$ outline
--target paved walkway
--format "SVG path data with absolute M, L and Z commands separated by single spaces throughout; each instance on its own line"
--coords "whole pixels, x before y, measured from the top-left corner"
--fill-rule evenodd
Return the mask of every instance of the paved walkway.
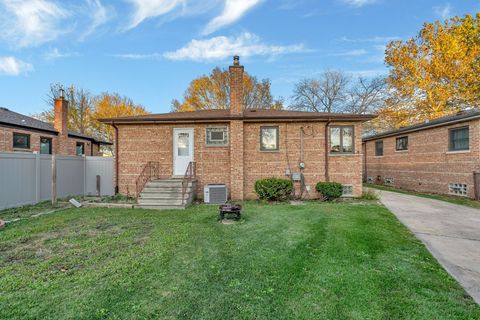
M 437 200 L 385 191 L 379 191 L 381 201 L 387 208 L 423 242 L 431 253 L 443 266 L 465 289 L 480 305 L 480 210 Z

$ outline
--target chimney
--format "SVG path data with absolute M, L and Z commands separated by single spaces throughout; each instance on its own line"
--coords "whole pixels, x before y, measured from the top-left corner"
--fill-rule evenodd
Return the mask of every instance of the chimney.
M 59 132 L 57 148 L 55 153 L 63 155 L 67 155 L 68 153 L 68 101 L 64 97 L 64 90 L 60 88 L 59 93 L 59 97 L 54 99 L 54 128 Z
M 234 59 L 233 65 L 229 67 L 230 77 L 230 115 L 243 115 L 243 81 L 244 67 L 240 65 L 239 56 L 234 56 L 233 61 Z
M 68 101 L 64 99 L 64 90 L 60 88 L 59 93 L 59 97 L 54 100 L 54 126 L 57 131 L 61 134 L 68 134 Z

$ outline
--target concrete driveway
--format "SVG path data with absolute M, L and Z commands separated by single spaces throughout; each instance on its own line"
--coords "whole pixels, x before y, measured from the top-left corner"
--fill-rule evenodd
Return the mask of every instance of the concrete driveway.
M 382 203 L 406 226 L 423 242 L 431 253 L 441 264 L 463 287 L 473 297 L 476 302 L 480 304 L 480 210 L 441 201 L 386 191 L 378 191 Z

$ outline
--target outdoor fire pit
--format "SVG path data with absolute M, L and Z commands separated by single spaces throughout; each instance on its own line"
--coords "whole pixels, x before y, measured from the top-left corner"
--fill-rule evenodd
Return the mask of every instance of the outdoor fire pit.
M 219 206 L 219 220 L 223 220 L 226 216 L 229 217 L 233 216 L 233 219 L 238 220 L 241 218 L 241 205 L 235 204 L 225 204 Z

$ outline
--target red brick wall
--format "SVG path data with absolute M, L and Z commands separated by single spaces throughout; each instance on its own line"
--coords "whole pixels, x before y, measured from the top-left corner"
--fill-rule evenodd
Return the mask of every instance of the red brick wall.
M 197 173 L 198 183 L 197 196 L 203 198 L 203 185 L 211 183 L 223 183 L 228 186 L 233 198 L 256 198 L 254 191 L 254 184 L 257 179 L 274 176 L 285 177 L 285 169 L 290 168 L 291 172 L 299 172 L 298 165 L 300 158 L 300 127 L 305 127 L 304 146 L 305 180 L 310 189 L 309 197 L 314 198 L 318 196 L 315 190 L 315 183 L 325 180 L 325 155 L 324 122 L 300 123 L 244 123 L 242 127 L 230 131 L 230 147 L 207 147 L 205 141 L 205 128 L 209 126 L 215 127 L 222 126 L 230 127 L 228 123 L 218 124 L 175 124 L 119 125 L 119 193 L 135 193 L 135 182 L 147 161 L 159 161 L 163 177 L 171 177 L 173 165 L 172 151 L 173 147 L 173 128 L 194 128 L 195 146 L 194 160 L 197 164 Z M 330 180 L 353 185 L 354 195 L 359 197 L 362 192 L 362 169 L 361 124 L 356 124 L 355 129 L 355 155 L 330 155 Z M 279 152 L 260 152 L 260 127 L 264 125 L 279 125 Z M 239 152 L 238 144 L 243 145 L 243 157 Z M 240 126 L 241 122 L 234 121 L 231 126 Z M 230 154 L 235 161 L 230 163 Z
M 394 186 L 401 188 L 423 192 L 449 194 L 448 183 L 455 183 L 467 184 L 469 197 L 474 197 L 473 171 L 480 171 L 480 152 L 479 148 L 480 126 L 480 120 L 474 120 L 453 125 L 429 129 L 382 139 L 384 144 L 384 156 L 380 157 L 375 157 L 375 141 L 366 141 L 366 170 L 365 177 L 373 177 L 375 181 L 379 175 L 382 182 L 385 177 L 394 179 Z M 448 152 L 448 142 L 449 128 L 461 127 L 469 124 L 470 140 L 470 150 L 466 152 Z M 409 144 L 408 151 L 402 152 L 395 152 L 396 137 L 408 136 Z
M 65 144 L 64 153 L 59 153 L 58 142 L 58 136 L 56 135 L 34 131 L 25 130 L 7 127 L 0 127 L 0 152 L 11 152 L 15 151 L 22 152 L 40 152 L 40 137 L 52 138 L 52 154 L 71 155 L 76 155 L 76 141 L 85 143 L 85 152 L 87 156 L 92 155 L 91 150 L 91 142 L 87 140 L 72 138 L 68 138 Z M 30 149 L 13 149 L 13 132 L 28 134 L 30 135 Z M 98 145 L 94 144 L 93 149 L 93 155 L 98 155 Z
M 173 159 L 172 155 L 173 145 L 173 128 L 194 128 L 194 160 L 197 164 L 198 196 L 203 198 L 203 185 L 213 183 L 224 183 L 230 188 L 230 151 L 229 146 L 221 147 L 216 147 L 206 146 L 205 139 L 205 128 L 209 126 L 216 127 L 229 125 L 225 123 L 220 124 L 172 125 L 168 124 L 160 125 L 118 125 L 119 149 L 119 192 L 125 194 L 129 193 L 134 195 L 136 188 L 136 180 L 147 162 L 152 161 L 160 162 L 160 171 L 163 178 L 170 178 L 173 174 Z
M 325 123 L 319 122 L 297 123 L 245 123 L 245 194 L 247 198 L 256 198 L 254 190 L 254 184 L 256 180 L 267 177 L 273 177 L 286 178 L 285 173 L 288 168 L 292 172 L 300 172 L 299 166 L 301 145 L 300 128 L 304 126 L 304 158 L 305 168 L 303 172 L 306 185 L 311 188 L 307 196 L 311 198 L 319 197 L 315 190 L 316 182 L 325 181 Z M 354 155 L 329 155 L 329 165 L 330 181 L 353 185 L 354 196 L 360 196 L 362 192 L 362 183 L 361 172 L 362 160 L 361 149 L 356 148 Z M 260 150 L 260 126 L 279 126 L 279 150 L 266 152 Z M 361 146 L 360 134 L 356 134 L 357 138 L 356 145 Z M 355 132 L 361 132 L 361 125 L 356 125 Z

